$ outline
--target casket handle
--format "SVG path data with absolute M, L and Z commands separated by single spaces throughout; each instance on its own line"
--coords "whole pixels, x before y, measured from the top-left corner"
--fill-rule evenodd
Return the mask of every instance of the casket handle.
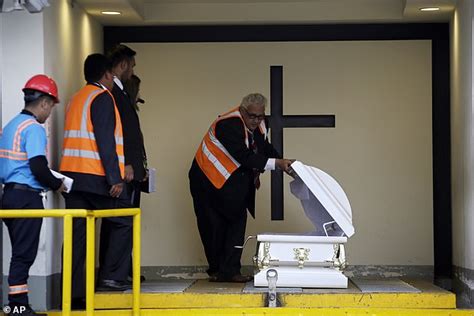
M 234 248 L 239 249 L 244 249 L 244 248 L 248 242 L 248 241 L 252 239 L 256 239 L 257 237 L 258 236 L 253 236 L 251 235 L 247 237 L 243 245 L 239 246 L 239 245 L 234 246 Z
M 298 260 L 298 268 L 302 269 L 304 266 L 305 262 L 309 260 L 310 249 L 308 248 L 295 248 L 293 249 L 294 253 L 294 259 Z
M 333 262 L 335 267 L 340 270 L 344 270 L 347 264 L 345 253 L 345 248 L 343 244 L 335 244 L 334 247 L 334 253 Z

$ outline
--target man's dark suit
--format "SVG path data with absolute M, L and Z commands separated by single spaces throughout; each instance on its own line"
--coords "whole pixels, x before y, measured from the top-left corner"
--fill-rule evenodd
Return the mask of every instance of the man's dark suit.
M 125 165 L 132 165 L 134 172 L 134 180 L 129 183 L 125 183 L 124 192 L 124 196 L 117 201 L 117 208 L 128 208 L 140 206 L 140 187 L 138 179 L 142 180 L 145 176 L 144 158 L 145 156 L 143 139 L 138 116 L 127 94 L 115 83 L 112 91 L 120 116 L 122 125 L 124 144 Z M 125 254 L 125 259 L 119 262 L 117 269 L 121 271 L 126 271 L 125 279 L 131 268 L 131 261 L 130 259 L 132 247 L 132 230 L 133 222 L 132 217 L 115 217 L 114 219 L 127 228 L 127 234 L 122 235 L 118 244 L 126 245 L 126 250 L 129 255 Z M 100 250 L 109 248 L 111 243 L 110 238 L 106 238 L 112 233 L 112 228 L 107 221 L 102 221 L 101 229 Z M 99 251 L 99 260 L 100 264 L 106 260 L 104 252 Z
M 134 181 L 127 186 L 131 198 L 134 193 L 138 199 L 138 201 L 131 201 L 132 206 L 139 207 L 139 196 L 140 194 L 138 182 L 144 179 L 146 174 L 145 165 L 146 154 L 145 152 L 144 141 L 141 129 L 138 115 L 128 95 L 115 82 L 112 92 L 120 114 L 122 124 L 124 141 L 124 145 L 125 165 L 132 165 L 134 172 Z M 138 187 L 138 192 L 134 192 L 132 191 Z
M 258 129 L 254 131 L 254 138 L 257 148 L 256 153 L 245 145 L 245 126 L 240 119 L 235 117 L 219 121 L 216 126 L 216 137 L 236 161 L 242 164 L 229 178 L 221 189 L 216 189 L 203 172 L 195 159 L 189 172 L 190 186 L 199 231 L 209 265 L 208 275 L 216 275 L 221 279 L 229 279 L 236 275 L 240 274 L 240 258 L 243 250 L 234 248 L 237 245 L 242 245 L 244 240 L 247 216 L 247 209 L 254 218 L 255 212 L 255 169 L 263 173 L 268 158 L 280 158 L 279 154 Z

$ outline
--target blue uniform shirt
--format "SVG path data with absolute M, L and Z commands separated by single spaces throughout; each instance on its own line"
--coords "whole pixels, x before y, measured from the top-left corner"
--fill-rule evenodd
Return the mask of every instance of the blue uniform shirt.
M 47 139 L 45 129 L 36 120 L 34 116 L 22 112 L 10 121 L 3 130 L 3 134 L 0 138 L 0 183 L 15 183 L 24 184 L 36 189 L 46 190 L 36 179 L 31 172 L 28 159 L 38 156 L 46 156 Z

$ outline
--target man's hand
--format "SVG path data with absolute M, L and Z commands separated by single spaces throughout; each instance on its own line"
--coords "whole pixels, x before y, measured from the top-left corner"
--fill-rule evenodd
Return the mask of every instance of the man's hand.
M 126 165 L 125 168 L 125 179 L 124 179 L 127 183 L 131 182 L 134 178 L 134 171 L 132 165 Z
M 67 190 L 66 186 L 65 185 L 63 181 L 61 184 L 61 186 L 55 191 L 58 193 L 66 192 Z
M 147 169 L 145 169 L 145 175 L 142 181 L 143 182 L 147 181 L 149 177 L 149 170 Z
M 110 188 L 109 193 L 111 196 L 116 198 L 119 197 L 123 190 L 123 183 L 117 183 L 119 184 L 112 185 L 111 190 Z
M 277 168 L 284 171 L 288 173 L 289 171 L 290 166 L 294 160 L 286 159 L 276 159 L 275 164 Z

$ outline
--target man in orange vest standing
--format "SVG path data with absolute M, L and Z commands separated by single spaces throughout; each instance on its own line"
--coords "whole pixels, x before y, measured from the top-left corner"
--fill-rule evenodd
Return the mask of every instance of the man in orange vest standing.
M 268 100 L 260 93 L 253 93 L 243 98 L 240 106 L 218 117 L 212 124 L 202 141 L 198 149 L 189 172 L 190 186 L 199 231 L 209 266 L 207 271 L 211 282 L 249 282 L 253 277 L 242 275 L 240 271 L 241 266 L 240 261 L 242 249 L 237 249 L 233 246 L 243 245 L 247 218 L 247 209 L 254 218 L 255 212 L 255 192 L 260 186 L 259 175 L 266 170 L 273 170 L 277 168 L 288 172 L 292 160 L 280 159 L 280 155 L 268 141 L 265 120 L 265 108 Z
M 45 75 L 36 75 L 28 80 L 23 90 L 25 105 L 24 109 L 7 124 L 0 138 L 0 185 L 5 184 L 4 195 L 0 204 L 2 209 L 44 209 L 41 194 L 49 188 L 61 192 L 65 190 L 62 180 L 55 178 L 49 169 L 46 156 L 47 142 L 46 131 L 42 125 L 50 115 L 55 104 L 59 102 L 57 85 L 52 79 Z M 12 253 L 8 278 L 9 288 L 8 297 L 9 305 L 4 307 L 5 314 L 13 315 L 47 315 L 35 313 L 28 304 L 28 285 L 29 271 L 36 258 L 42 222 L 42 218 L 5 218 L 3 220 L 8 229 L 12 247 Z
M 84 66 L 84 73 L 87 84 L 73 96 L 66 111 L 62 160 L 59 171 L 74 179 L 72 191 L 64 195 L 67 209 L 108 209 L 117 208 L 118 199 L 123 191 L 124 165 L 122 126 L 119 113 L 113 97 L 110 92 L 113 86 L 113 78 L 110 61 L 103 54 L 92 54 L 86 58 Z M 98 289 L 105 289 L 111 291 L 122 291 L 131 288 L 126 282 L 127 271 L 117 271 L 116 267 L 129 260 L 130 250 L 125 249 L 129 246 L 121 242 L 121 237 L 130 233 L 130 227 L 122 225 L 121 221 L 114 218 L 103 218 L 111 227 L 108 236 L 102 236 L 109 239 L 107 249 L 100 249 L 104 254 L 104 260 L 99 270 Z M 85 258 L 85 240 L 86 236 L 85 219 L 77 218 L 73 223 L 72 307 L 76 309 L 84 308 L 85 286 L 84 266 Z

